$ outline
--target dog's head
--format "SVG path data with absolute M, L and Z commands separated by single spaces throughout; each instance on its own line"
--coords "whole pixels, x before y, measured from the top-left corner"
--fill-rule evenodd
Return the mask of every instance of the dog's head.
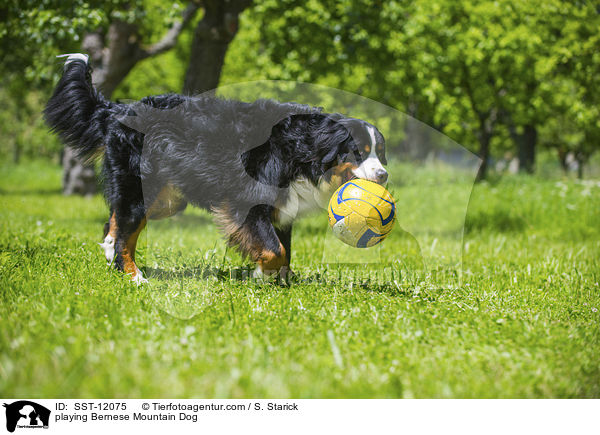
M 333 115 L 334 124 L 318 140 L 321 161 L 325 170 L 325 174 L 333 180 L 338 180 L 340 185 L 353 178 L 361 178 L 384 185 L 388 179 L 388 174 L 384 167 L 387 163 L 385 152 L 385 139 L 376 127 L 365 121 L 352 118 L 344 118 L 338 115 Z

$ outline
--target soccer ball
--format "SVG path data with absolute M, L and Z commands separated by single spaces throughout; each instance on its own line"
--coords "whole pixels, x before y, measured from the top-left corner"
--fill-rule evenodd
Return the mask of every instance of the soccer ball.
M 330 200 L 328 208 L 329 222 L 335 236 L 348 245 L 359 248 L 371 247 L 381 242 L 390 232 L 394 225 L 396 211 L 394 199 L 388 191 L 382 186 L 373 182 L 361 179 L 354 179 L 344 184 L 335 191 Z

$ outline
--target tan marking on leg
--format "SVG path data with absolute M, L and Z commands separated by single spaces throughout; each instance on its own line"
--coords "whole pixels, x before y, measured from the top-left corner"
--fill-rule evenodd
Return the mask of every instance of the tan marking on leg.
M 257 262 L 263 274 L 268 276 L 275 273 L 279 273 L 282 268 L 288 268 L 289 266 L 286 255 L 285 249 L 280 242 L 280 253 L 278 254 L 272 251 L 268 250 L 264 250 L 261 252 Z
M 141 274 L 135 263 L 135 252 L 138 238 L 141 232 L 144 228 L 146 224 L 146 218 L 144 218 L 134 233 L 130 235 L 126 242 L 125 246 L 122 251 L 121 255 L 123 259 L 123 269 L 125 273 L 131 275 L 132 279 L 135 280 L 138 274 Z
M 109 221 L 109 225 L 110 225 L 108 234 L 112 236 L 115 240 L 116 239 L 117 233 L 117 227 L 116 214 L 114 211 Z

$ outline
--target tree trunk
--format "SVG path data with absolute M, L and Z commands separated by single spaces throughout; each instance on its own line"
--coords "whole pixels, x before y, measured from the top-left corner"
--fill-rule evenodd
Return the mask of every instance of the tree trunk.
M 562 146 L 556 146 L 559 162 L 564 174 L 568 174 L 568 166 L 567 161 L 568 149 Z
M 490 132 L 482 131 L 478 134 L 479 146 L 479 152 L 478 154 L 482 161 L 478 172 L 476 177 L 476 181 L 480 181 L 484 180 L 487 176 L 488 169 L 490 156 L 490 144 L 492 136 Z
M 13 145 L 13 163 L 18 164 L 20 161 L 22 149 L 22 131 L 17 131 L 14 138 Z M 23 125 L 21 113 L 21 108 L 17 107 L 15 111 L 16 116 L 17 120 L 17 125 Z
M 94 167 L 92 162 L 88 162 L 77 155 L 75 150 L 71 147 L 66 146 L 64 150 L 62 158 L 63 172 L 63 195 L 75 195 L 90 196 L 96 193 L 97 189 L 97 185 Z
M 251 0 L 226 1 L 216 0 L 208 0 L 204 2 L 204 17 L 197 25 L 192 43 L 190 59 L 184 82 L 183 93 L 190 95 L 196 94 L 216 89 L 218 85 L 223 64 L 228 47 L 238 31 L 238 22 L 239 14 L 251 4 Z
M 119 20 L 114 20 L 110 25 L 106 37 L 108 46 L 104 47 L 103 36 L 97 32 L 86 34 L 82 46 L 89 55 L 92 68 L 92 83 L 103 93 L 106 98 L 110 98 L 114 91 L 140 59 L 139 36 L 135 25 Z
M 494 134 L 494 128 L 497 117 L 497 110 L 493 107 L 486 115 L 482 113 L 478 114 L 479 120 L 479 131 L 477 135 L 479 143 L 479 156 L 482 160 L 478 173 L 476 177 L 476 181 L 482 181 L 487 177 L 490 155 L 490 146 L 491 140 Z
M 113 19 L 105 36 L 99 32 L 88 33 L 84 38 L 82 45 L 82 50 L 90 55 L 90 63 L 93 69 L 92 74 L 92 83 L 108 98 L 138 62 L 146 58 L 160 54 L 174 47 L 181 32 L 189 21 L 193 18 L 198 8 L 198 3 L 190 2 L 182 15 L 181 21 L 174 24 L 159 42 L 147 47 L 142 45 L 139 37 L 137 25 L 117 19 Z M 63 194 L 75 194 L 90 195 L 96 192 L 96 181 L 93 164 L 78 157 L 72 149 L 66 146 L 63 156 Z
M 109 43 L 107 49 L 104 48 L 102 35 L 98 32 L 89 33 L 84 38 L 82 45 L 83 51 L 89 53 L 92 70 L 92 82 L 108 99 L 137 62 L 137 29 L 132 25 L 116 19 L 110 26 L 107 35 Z M 63 158 L 63 194 L 68 195 L 76 194 L 89 196 L 97 192 L 97 186 L 94 167 L 93 163 L 77 156 L 75 151 L 70 147 L 65 147 Z
M 589 156 L 585 155 L 585 153 L 578 151 L 576 152 L 575 153 L 575 158 L 577 162 L 577 175 L 578 179 L 583 179 L 584 171 L 583 166 L 584 168 L 584 165 L 587 161 Z
M 519 134 L 513 129 L 511 127 L 511 135 L 517 146 L 519 163 L 519 171 L 529 173 L 533 173 L 535 166 L 535 155 L 537 140 L 537 130 L 535 126 L 530 124 L 524 126 L 524 132 Z
M 20 161 L 21 155 L 21 142 L 19 138 L 15 138 L 14 142 L 13 143 L 13 163 L 17 165 Z

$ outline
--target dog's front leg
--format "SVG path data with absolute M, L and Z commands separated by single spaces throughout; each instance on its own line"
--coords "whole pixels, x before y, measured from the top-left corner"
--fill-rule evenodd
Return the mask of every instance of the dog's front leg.
M 285 279 L 289 276 L 289 253 L 291 237 L 291 226 L 288 233 L 275 229 L 272 223 L 274 207 L 266 205 L 260 205 L 249 208 L 247 212 L 242 212 L 237 208 L 225 203 L 213 208 L 217 221 L 228 237 L 230 244 L 238 247 L 243 254 L 251 258 L 256 263 L 255 278 L 263 278 L 270 277 L 276 274 Z M 238 224 L 243 218 L 243 223 Z
M 290 268 L 291 260 L 291 247 L 292 225 L 288 224 L 287 226 L 281 227 L 276 226 L 275 231 L 284 249 L 285 254 L 287 262 L 285 266 L 280 269 L 279 274 L 281 278 L 288 282 L 294 275 Z
M 134 283 L 138 284 L 146 283 L 147 281 L 135 263 L 135 254 L 138 238 L 141 232 L 144 228 L 146 224 L 146 218 L 133 215 L 122 214 L 116 213 L 117 220 L 117 235 L 115 243 L 115 251 L 114 264 L 116 268 L 129 275 Z
M 286 279 L 289 272 L 290 256 L 289 250 L 290 248 L 291 234 L 275 228 L 272 222 L 272 207 L 264 206 L 260 206 L 258 212 L 249 219 L 249 229 L 253 235 L 255 252 L 253 254 L 257 267 L 254 273 L 255 278 L 271 277 L 277 274 L 282 278 Z

